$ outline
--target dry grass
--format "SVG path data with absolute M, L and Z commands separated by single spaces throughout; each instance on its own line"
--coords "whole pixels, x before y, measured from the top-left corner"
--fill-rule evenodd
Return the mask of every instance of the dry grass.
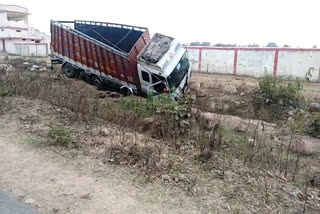
M 47 101 L 56 108 L 62 109 L 60 113 L 60 119 L 64 121 L 74 135 L 79 136 L 78 143 L 83 150 L 102 159 L 104 163 L 120 164 L 138 168 L 148 180 L 161 179 L 166 185 L 177 186 L 185 190 L 187 194 L 205 199 L 212 198 L 219 200 L 223 204 L 223 210 L 235 213 L 254 212 L 265 213 L 294 212 L 302 212 L 304 207 L 300 199 L 290 199 L 290 191 L 295 189 L 305 195 L 309 194 L 307 190 L 310 185 L 308 179 L 314 176 L 319 176 L 320 168 L 316 161 L 318 157 L 311 157 L 293 153 L 289 150 L 290 144 L 286 146 L 284 144 L 274 145 L 266 142 L 270 139 L 264 139 L 258 131 L 259 123 L 252 134 L 239 133 L 226 127 L 222 127 L 219 123 L 209 127 L 206 121 L 201 114 L 193 114 L 189 129 L 181 131 L 172 117 L 161 115 L 152 115 L 136 114 L 134 110 L 122 108 L 122 103 L 121 99 L 108 98 L 102 99 L 97 98 L 91 87 L 79 81 L 66 79 L 58 73 L 17 73 L 1 77 L 15 96 L 20 96 Z M 308 206 L 318 206 L 316 199 L 303 200 L 308 211 Z M 113 124 L 117 130 L 105 131 L 101 128 L 109 124 Z M 88 127 L 96 127 L 100 127 L 98 132 L 88 132 Z M 125 102 L 135 102 L 140 98 L 128 97 Z M 279 133 L 280 140 L 283 134 Z

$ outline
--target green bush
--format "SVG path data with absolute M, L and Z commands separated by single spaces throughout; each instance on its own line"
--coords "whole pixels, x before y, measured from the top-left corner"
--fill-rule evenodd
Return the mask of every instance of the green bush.
M 3 97 L 8 95 L 10 91 L 9 90 L 6 86 L 4 82 L 1 80 L 0 81 L 0 97 Z
M 68 129 L 64 126 L 59 125 L 55 125 L 51 127 L 50 127 L 48 135 L 51 141 L 50 140 L 51 145 L 60 146 L 65 146 L 69 148 L 75 146 L 75 142 Z
M 184 129 L 190 126 L 191 109 L 193 98 L 183 98 L 177 101 L 174 100 L 172 92 L 167 94 L 162 94 L 156 97 L 155 97 L 148 93 L 146 100 L 140 100 L 133 102 L 122 100 L 122 107 L 125 109 L 129 109 L 133 110 L 137 114 L 147 116 L 160 116 L 164 119 L 173 118 L 177 122 L 180 127 Z
M 301 80 L 297 79 L 294 81 L 284 81 L 271 75 L 267 74 L 265 74 L 265 76 L 260 80 L 259 84 L 260 88 L 258 92 L 258 97 L 263 100 L 265 104 L 274 104 L 276 103 L 285 106 L 289 106 L 296 107 L 300 102 L 299 95 L 298 97 L 299 92 L 303 89 L 303 84 Z
M 308 123 L 306 123 L 305 131 L 310 135 L 317 138 L 320 138 L 320 117 L 316 118 L 314 118 Z

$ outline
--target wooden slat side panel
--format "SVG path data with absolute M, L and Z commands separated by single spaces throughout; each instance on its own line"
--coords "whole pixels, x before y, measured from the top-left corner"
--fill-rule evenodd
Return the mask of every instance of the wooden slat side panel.
M 76 35 L 74 35 L 74 47 L 75 57 L 75 61 L 81 64 L 83 64 L 82 62 L 81 55 L 80 44 L 79 37 Z
M 106 73 L 105 68 L 103 57 L 102 48 L 101 48 L 98 46 L 96 46 L 96 50 L 98 61 L 100 72 L 105 73 Z
M 75 61 L 75 55 L 74 48 L 73 35 L 72 33 L 68 31 L 68 42 L 69 58 L 74 61 Z
M 126 74 L 125 74 L 122 63 L 121 57 L 117 55 L 115 55 L 115 58 L 117 70 L 118 74 L 119 72 L 120 80 L 127 82 Z
M 98 70 L 99 70 L 99 65 L 96 52 L 96 48 L 94 43 L 90 42 L 90 45 L 92 57 L 93 62 L 92 63 L 93 69 Z
M 69 58 L 70 58 L 68 44 L 68 34 L 66 30 L 64 29 L 62 29 L 62 35 L 63 45 L 62 49 L 63 51 L 63 55 Z
M 81 58 L 82 64 L 88 67 L 88 63 L 86 53 L 86 48 L 84 40 L 82 37 L 79 37 L 80 49 Z
M 63 47 L 62 38 L 62 31 L 60 27 L 57 27 L 58 41 L 58 53 L 62 55 L 63 55 L 63 54 L 62 45 Z
M 111 71 L 111 76 L 115 77 L 119 79 L 120 77 L 119 72 L 118 74 L 115 60 L 114 55 L 112 52 L 108 51 L 107 51 L 108 53 L 110 65 Z
M 93 66 L 93 62 L 91 53 L 90 42 L 86 40 L 84 40 L 85 46 L 87 48 L 85 48 L 87 60 L 88 66 L 90 68 L 94 68 Z
M 110 62 L 107 50 L 106 49 L 102 49 L 103 55 L 104 64 L 105 68 L 106 74 L 111 75 L 112 75 L 111 67 L 110 66 Z

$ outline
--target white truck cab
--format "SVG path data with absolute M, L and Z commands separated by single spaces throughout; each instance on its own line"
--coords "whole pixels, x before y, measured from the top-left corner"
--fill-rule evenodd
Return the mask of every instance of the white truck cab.
M 191 73 L 191 67 L 188 59 L 188 55 L 186 50 L 182 47 L 178 41 L 170 37 L 165 36 L 160 34 L 155 34 L 147 46 L 142 50 L 138 56 L 138 73 L 140 81 L 141 87 L 141 92 L 144 94 L 151 93 L 155 95 L 162 94 L 165 90 L 168 91 L 173 90 L 174 96 L 176 100 L 182 97 L 182 95 L 186 88 L 190 79 Z

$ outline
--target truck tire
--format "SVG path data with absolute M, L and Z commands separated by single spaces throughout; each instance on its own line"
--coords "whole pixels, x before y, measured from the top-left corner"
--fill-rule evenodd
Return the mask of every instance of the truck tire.
M 98 90 L 102 90 L 103 88 L 103 84 L 100 79 L 96 76 L 93 76 L 92 79 L 92 83 Z
M 128 96 L 132 95 L 132 91 L 128 88 L 127 87 L 123 87 L 121 90 L 121 91 L 124 96 Z
M 89 84 L 92 84 L 91 76 L 85 73 L 85 71 L 80 71 L 79 76 L 78 74 L 78 79 L 86 82 Z
M 69 78 L 73 78 L 77 76 L 78 72 L 78 70 L 73 67 L 70 63 L 66 63 L 62 65 L 62 70 L 65 75 Z

